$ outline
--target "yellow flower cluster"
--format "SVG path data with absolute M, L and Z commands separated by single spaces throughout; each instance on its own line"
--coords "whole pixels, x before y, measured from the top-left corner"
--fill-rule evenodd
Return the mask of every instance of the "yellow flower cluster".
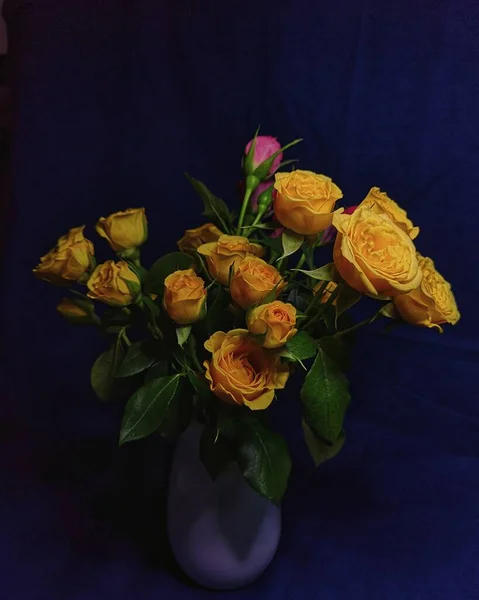
M 72 229 L 58 240 L 56 246 L 40 259 L 40 263 L 33 271 L 38 278 L 59 285 L 66 285 L 78 282 L 87 284 L 89 297 L 113 306 L 126 306 L 132 303 L 140 291 L 140 282 L 138 277 L 124 260 L 115 262 L 110 260 L 95 267 L 94 244 L 83 236 L 84 226 Z M 147 238 L 147 222 L 144 207 L 115 213 L 106 218 L 100 218 L 96 226 L 97 233 L 108 241 L 112 249 L 120 254 L 125 253 L 131 255 Z M 63 300 L 57 308 L 61 314 L 71 314 L 71 307 Z

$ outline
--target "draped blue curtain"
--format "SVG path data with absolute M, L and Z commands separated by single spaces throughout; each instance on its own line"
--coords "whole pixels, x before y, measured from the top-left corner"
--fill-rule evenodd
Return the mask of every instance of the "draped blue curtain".
M 232 594 L 236 598 L 471 600 L 479 595 L 478 548 L 479 531 L 478 284 L 479 94 L 479 4 L 474 0 L 303 0 L 223 2 L 216 0 L 5 0 L 4 13 L 8 24 L 15 99 L 13 194 L 5 219 L 8 236 L 2 267 L 2 376 L 0 544 L 3 597 L 7 600 L 126 598 L 204 598 L 212 594 L 187 585 L 173 564 L 164 533 L 164 503 L 170 448 L 155 438 L 117 450 L 116 443 L 122 407 L 98 403 L 89 388 L 89 367 L 105 342 L 88 330 L 73 330 L 54 313 L 58 291 L 34 280 L 30 270 L 68 227 L 93 223 L 97 217 L 127 206 L 146 206 L 151 234 L 145 256 L 147 263 L 172 248 L 184 229 L 200 224 L 200 204 L 182 175 L 187 170 L 235 207 L 242 149 L 258 125 L 285 143 L 298 136 L 306 140 L 293 151 L 301 167 L 328 174 L 343 189 L 345 205 L 356 204 L 376 185 L 402 205 L 421 229 L 417 244 L 452 284 L 462 313 L 462 321 L 442 335 L 403 326 L 386 336 L 371 330 L 360 335 L 351 368 L 352 401 L 346 424 L 347 442 L 341 455 L 315 472 L 301 438 L 296 392 L 284 395 L 273 411 L 276 427 L 288 438 L 295 466 L 284 506 L 283 538 L 274 564 L 252 588 Z M 97 254 L 106 255 L 106 247 L 98 240 Z

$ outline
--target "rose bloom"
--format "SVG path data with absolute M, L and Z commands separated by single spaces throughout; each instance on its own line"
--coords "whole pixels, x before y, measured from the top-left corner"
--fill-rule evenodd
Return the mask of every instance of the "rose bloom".
M 191 269 L 179 270 L 171 274 L 165 279 L 164 286 L 163 306 L 172 320 L 181 325 L 187 325 L 199 320 L 204 316 L 207 293 L 204 286 L 204 281 Z
M 223 233 L 219 230 L 217 226 L 212 223 L 207 223 L 196 228 L 185 230 L 184 235 L 178 242 L 177 245 L 182 252 L 191 253 L 195 252 L 200 246 L 207 243 L 216 242 Z
M 207 243 L 200 246 L 197 250 L 198 253 L 206 257 L 207 266 L 210 275 L 220 283 L 224 285 L 228 285 L 229 279 L 230 268 L 234 263 L 238 262 L 247 256 L 264 256 L 265 250 L 259 244 L 251 243 L 246 237 L 238 236 L 223 235 L 215 242 Z
M 250 256 L 245 258 L 239 263 L 236 264 L 236 270 L 232 278 L 230 288 L 230 293 L 233 300 L 244 309 L 262 301 L 276 287 L 276 297 L 280 294 L 285 285 L 286 285 L 281 275 L 277 269 L 260 258 Z
M 126 306 L 130 304 L 134 301 L 141 290 L 141 286 L 138 277 L 129 267 L 125 261 L 121 261 L 115 262 L 111 260 L 97 266 L 87 283 L 88 291 L 88 297 L 101 301 L 112 306 Z
M 279 356 L 265 350 L 250 337 L 246 329 L 237 329 L 225 333 L 220 331 L 213 334 L 205 343 L 205 348 L 212 354 L 211 359 L 204 362 L 206 370 L 205 375 L 210 384 L 211 391 L 222 400 L 230 404 L 246 406 L 252 410 L 259 410 L 266 409 L 271 403 L 275 394 L 275 390 L 284 388 L 289 376 L 289 368 L 286 364 L 282 364 Z
M 413 225 L 412 221 L 407 216 L 406 211 L 402 208 L 384 192 L 377 187 L 373 187 L 359 206 L 370 209 L 377 214 L 384 214 L 408 235 L 411 239 L 415 239 L 419 233 L 419 228 Z
M 332 281 L 328 282 L 323 291 L 320 298 L 320 303 L 322 304 L 328 302 L 329 299 L 334 291 L 337 287 L 337 283 Z M 313 289 L 313 294 L 317 294 L 322 287 L 324 282 L 318 282 Z M 334 298 L 331 304 L 336 305 L 337 298 Z
M 115 252 L 119 252 L 140 246 L 147 240 L 148 234 L 147 221 L 144 208 L 137 208 L 116 212 L 105 218 L 101 217 L 96 226 L 96 230 L 99 235 L 107 240 L 111 247 Z
M 304 170 L 297 170 L 290 173 L 276 173 L 275 180 L 276 198 L 274 202 L 274 213 L 279 222 L 285 227 L 299 234 L 306 235 L 313 235 L 325 230 L 332 224 L 332 212 L 338 199 L 342 198 L 342 192 L 332 181 L 329 177 Z
M 59 238 L 56 246 L 40 259 L 40 264 L 32 271 L 37 278 L 53 283 L 60 284 L 66 284 L 80 280 L 93 266 L 94 254 L 94 248 L 92 242 L 85 238 L 83 234 L 85 226 L 72 228 L 67 234 Z
M 399 313 L 404 320 L 414 325 L 437 329 L 442 333 L 441 325 L 447 323 L 456 324 L 461 317 L 450 285 L 436 269 L 433 262 L 430 258 L 421 256 L 418 252 L 419 266 L 423 274 L 423 278 L 419 287 L 411 292 L 395 297 L 394 303 Z
M 281 149 L 281 145 L 276 138 L 269 136 L 257 136 L 255 148 L 252 163 L 254 169 L 269 158 L 275 153 Z M 271 168 L 269 170 L 269 176 L 276 172 L 282 161 L 283 155 L 281 152 L 273 161 Z M 249 141 L 245 149 L 245 155 L 247 155 L 254 140 Z
M 415 248 L 411 238 L 385 215 L 377 214 L 366 207 L 360 207 L 351 215 L 340 214 L 338 210 L 333 217 L 333 224 L 338 231 L 333 252 L 333 257 L 336 268 L 345 281 L 357 291 L 374 296 L 394 296 L 411 291 L 419 286 L 422 278 L 422 273 L 419 267 Z
M 296 308 L 291 304 L 277 300 L 270 303 L 261 305 L 251 310 L 247 315 L 247 324 L 249 332 L 253 335 L 264 336 L 264 340 L 262 346 L 269 349 L 281 347 L 297 333 L 296 324 Z
M 86 305 L 83 305 L 83 302 L 91 304 L 88 300 L 82 300 L 74 301 L 64 297 L 57 306 L 57 311 L 66 319 L 71 322 L 80 324 L 85 323 L 90 323 L 92 320 L 92 316 L 93 310 Z

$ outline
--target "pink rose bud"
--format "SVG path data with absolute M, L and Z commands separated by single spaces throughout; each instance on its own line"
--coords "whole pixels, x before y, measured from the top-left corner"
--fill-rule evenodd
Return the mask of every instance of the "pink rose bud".
M 278 227 L 271 233 L 270 237 L 274 239 L 279 238 L 283 233 L 285 229 L 284 227 Z
M 355 205 L 345 208 L 343 214 L 345 214 L 349 215 L 353 213 L 355 213 L 354 212 L 358 206 L 359 205 Z
M 261 164 L 282 148 L 276 138 L 269 136 L 256 136 L 256 144 L 251 163 L 251 173 Z M 277 171 L 283 158 L 283 154 L 282 152 L 276 156 L 268 172 L 270 176 Z M 254 140 L 251 140 L 247 145 L 245 149 L 245 155 L 247 156 Z

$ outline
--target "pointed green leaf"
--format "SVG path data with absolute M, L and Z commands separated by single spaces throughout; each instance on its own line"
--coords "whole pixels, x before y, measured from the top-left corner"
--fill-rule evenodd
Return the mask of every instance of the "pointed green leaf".
M 185 174 L 189 182 L 202 199 L 204 204 L 204 215 L 209 219 L 217 224 L 221 228 L 224 233 L 230 233 L 232 229 L 231 217 L 230 212 L 225 202 L 221 199 L 213 195 L 211 191 L 200 181 L 195 179 L 187 174 Z
M 188 379 L 195 391 L 199 401 L 202 404 L 208 404 L 212 397 L 212 393 L 209 386 L 208 382 L 203 374 L 199 374 L 188 370 Z
M 116 374 L 116 377 L 128 377 L 137 374 L 149 368 L 154 363 L 157 358 L 159 347 L 157 343 L 153 340 L 147 340 L 139 342 L 133 343 L 129 346 Z
M 382 307 L 379 311 L 380 315 L 391 319 L 395 319 L 399 318 L 399 314 L 393 302 L 390 302 L 386 304 L 382 306 Z
M 153 380 L 138 389 L 128 401 L 126 405 L 121 426 L 119 442 L 120 445 L 135 440 L 146 437 L 162 426 L 163 423 L 167 417 L 175 397 L 181 375 L 176 373 L 176 375 L 168 376 Z
M 101 400 L 106 401 L 110 400 L 113 395 L 113 386 L 118 367 L 124 356 L 124 349 L 121 342 L 121 331 L 114 344 L 97 358 L 91 370 L 91 385 L 96 394 Z
M 281 238 L 283 251 L 282 256 L 277 260 L 280 260 L 297 252 L 301 247 L 304 241 L 304 236 L 301 235 L 289 230 L 285 230 L 283 233 Z
M 145 384 L 154 379 L 166 376 L 168 373 L 168 361 L 165 359 L 161 359 L 156 362 L 146 371 L 145 378 Z
M 344 371 L 349 367 L 350 357 L 350 349 L 346 342 L 340 337 L 334 336 L 325 336 L 320 339 L 319 342 L 320 347 L 325 351 L 327 355 L 337 363 Z
M 185 326 L 177 327 L 176 330 L 177 340 L 180 347 L 183 348 L 184 345 L 188 339 L 190 335 L 192 329 L 191 325 L 187 325 Z
M 305 442 L 316 467 L 337 455 L 343 447 L 345 440 L 345 436 L 344 431 L 341 432 L 337 440 L 332 444 L 328 444 L 316 436 L 304 419 L 302 425 Z
M 164 281 L 166 277 L 177 270 L 182 270 L 191 268 L 194 264 L 194 258 L 182 252 L 174 252 L 165 255 L 161 258 L 157 260 L 149 270 L 145 278 L 144 287 L 144 292 L 147 294 L 157 294 L 161 296 L 163 295 Z
M 294 271 L 298 271 L 313 279 L 323 281 L 337 281 L 338 279 L 337 273 L 335 268 L 334 263 L 330 263 L 319 268 L 313 270 L 295 269 L 291 269 Z
M 343 427 L 343 422 L 346 410 L 350 400 L 348 389 L 348 381 L 338 364 L 320 347 L 315 360 L 309 372 L 306 376 L 301 391 L 301 398 L 304 409 L 304 417 L 308 424 L 319 437 L 331 443 L 336 441 Z
M 291 467 L 290 457 L 286 443 L 282 436 L 267 429 L 258 419 L 252 417 L 239 420 L 237 424 L 237 443 L 235 449 L 235 458 L 246 480 L 253 489 L 276 504 L 279 505 L 286 489 Z
M 316 353 L 318 345 L 317 341 L 305 331 L 298 331 L 298 333 L 286 343 L 286 348 L 297 360 L 305 360 L 313 357 Z

